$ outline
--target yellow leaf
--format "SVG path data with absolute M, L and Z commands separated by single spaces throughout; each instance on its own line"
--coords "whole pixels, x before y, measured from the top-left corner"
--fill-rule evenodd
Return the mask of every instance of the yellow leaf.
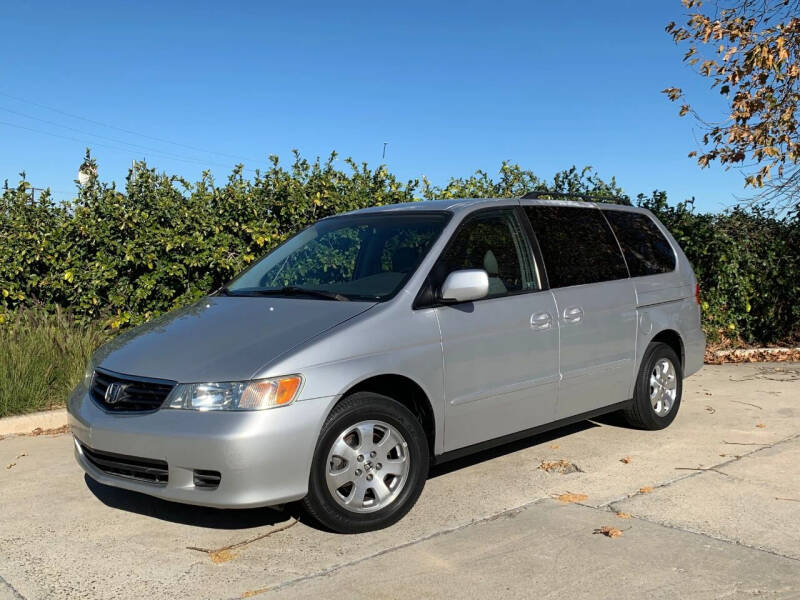
M 594 530 L 593 534 L 600 534 L 610 538 L 615 538 L 620 536 L 624 533 L 622 531 L 612 526 L 607 525 L 600 528 Z
M 588 495 L 577 493 L 565 493 L 558 496 L 557 499 L 562 502 L 567 503 L 581 502 L 588 499 Z
M 2 292 L 3 297 L 8 297 L 9 295 L 9 291 L 5 289 L 3 289 Z
M 74 279 L 74 274 L 72 270 L 69 270 L 64 273 L 63 279 L 69 283 L 72 283 Z

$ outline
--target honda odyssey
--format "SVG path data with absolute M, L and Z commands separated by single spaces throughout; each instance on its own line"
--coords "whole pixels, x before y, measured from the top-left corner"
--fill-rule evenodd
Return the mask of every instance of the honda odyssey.
M 389 526 L 409 511 L 421 493 L 431 464 L 607 412 L 619 411 L 633 427 L 655 430 L 669 426 L 680 408 L 683 378 L 701 369 L 704 346 L 695 275 L 675 239 L 646 209 L 560 200 L 471 199 L 422 202 L 376 207 L 323 219 L 273 250 L 228 285 L 201 301 L 123 333 L 96 352 L 68 405 L 76 459 L 89 476 L 102 483 L 182 503 L 228 508 L 266 506 L 301 501 L 307 515 L 333 531 L 358 532 Z

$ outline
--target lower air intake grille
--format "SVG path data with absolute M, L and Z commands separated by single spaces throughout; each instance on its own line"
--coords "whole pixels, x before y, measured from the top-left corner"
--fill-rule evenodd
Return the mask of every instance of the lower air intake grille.
M 168 468 L 167 461 L 129 456 L 95 450 L 81 444 L 81 450 L 87 461 L 98 469 L 110 475 L 161 485 L 166 485 L 168 481 Z
M 221 479 L 221 475 L 219 471 L 203 470 L 194 470 L 193 482 L 195 487 L 207 489 L 214 489 L 219 486 Z

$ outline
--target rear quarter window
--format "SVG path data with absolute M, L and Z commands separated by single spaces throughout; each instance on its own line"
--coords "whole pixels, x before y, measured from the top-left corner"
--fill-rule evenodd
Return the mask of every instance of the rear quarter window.
M 524 206 L 525 211 L 535 232 L 541 251 L 550 285 L 554 288 L 629 278 L 628 272 L 617 241 L 601 211 L 591 207 L 584 208 L 569 206 Z
M 609 222 L 621 246 L 632 277 L 651 275 L 669 272 L 675 270 L 676 262 L 674 251 L 665 237 L 650 217 L 644 214 L 614 210 L 603 210 L 605 215 Z

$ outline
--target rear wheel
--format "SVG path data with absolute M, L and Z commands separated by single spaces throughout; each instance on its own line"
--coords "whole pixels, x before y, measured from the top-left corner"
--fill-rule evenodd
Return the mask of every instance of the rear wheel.
M 427 440 L 421 424 L 409 410 L 389 397 L 360 391 L 336 405 L 323 426 L 315 451 L 309 482 L 309 493 L 303 501 L 304 508 L 311 517 L 326 528 L 343 533 L 355 533 L 387 527 L 403 517 L 413 506 L 422 490 L 428 473 L 429 459 Z
M 635 386 L 632 405 L 623 412 L 626 421 L 632 426 L 643 429 L 656 430 L 666 428 L 675 418 L 681 402 L 683 374 L 679 357 L 669 345 L 659 342 L 654 342 L 649 344 L 643 357 Z

